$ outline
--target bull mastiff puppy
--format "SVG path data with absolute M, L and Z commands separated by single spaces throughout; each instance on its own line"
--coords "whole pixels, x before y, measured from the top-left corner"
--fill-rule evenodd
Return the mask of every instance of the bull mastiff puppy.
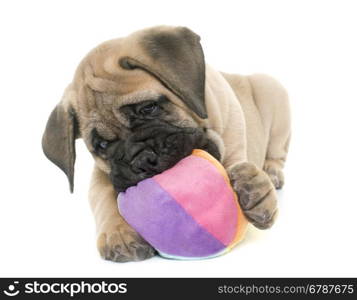
M 89 195 L 90 203 L 95 219 L 98 233 L 97 246 L 102 257 L 108 260 L 121 262 L 146 259 L 154 255 L 155 251 L 131 228 L 119 214 L 116 199 L 118 193 L 144 179 L 170 168 L 195 148 L 204 149 L 221 161 L 228 173 L 245 215 L 254 226 L 261 229 L 269 228 L 273 223 L 277 214 L 277 199 L 276 190 L 284 185 L 283 169 L 287 154 L 290 135 L 289 105 L 286 92 L 277 81 L 266 75 L 243 76 L 218 72 L 206 64 L 199 36 L 185 27 L 160 26 L 136 32 L 126 37 L 104 42 L 89 53 L 78 66 L 73 79 L 65 91 L 62 99 L 50 115 L 43 137 L 42 144 L 45 155 L 67 174 L 71 192 L 73 188 L 75 157 L 75 139 L 82 138 L 95 161 Z

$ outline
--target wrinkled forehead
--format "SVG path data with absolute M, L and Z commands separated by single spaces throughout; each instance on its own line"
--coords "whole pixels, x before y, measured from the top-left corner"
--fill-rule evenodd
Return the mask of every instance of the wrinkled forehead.
M 121 66 L 120 59 L 131 52 L 140 53 L 139 47 L 135 46 L 133 41 L 127 38 L 125 39 L 118 39 L 106 42 L 93 49 L 85 58 L 80 65 L 76 73 L 76 79 L 87 85 L 93 90 L 98 92 L 102 92 L 122 94 L 128 94 L 140 88 L 141 89 L 159 87 L 160 83 L 152 76 L 148 73 L 140 69 L 127 70 Z
M 94 49 L 87 55 L 78 68 L 74 79 L 81 85 L 85 85 L 94 92 L 110 94 L 120 96 L 121 101 L 135 101 L 135 99 L 139 99 L 151 94 L 154 95 L 159 94 L 174 95 L 170 90 L 165 87 L 161 81 L 150 73 L 140 68 L 126 69 L 121 64 L 121 60 L 128 56 L 138 59 L 148 56 L 141 46 L 142 33 L 138 32 L 125 38 L 121 38 L 105 42 Z M 172 100 L 178 105 L 183 104 L 177 96 L 172 96 Z
M 99 62 L 100 61 L 109 65 L 108 60 L 101 55 L 99 60 L 95 60 L 96 68 L 93 68 L 91 62 L 83 66 L 85 70 L 83 78 L 83 84 L 85 87 L 79 92 L 83 95 L 79 99 L 77 106 L 80 113 L 80 124 L 82 134 L 85 140 L 90 140 L 91 132 L 95 128 L 101 136 L 107 139 L 114 139 L 123 134 L 128 126 L 127 121 L 120 112 L 120 107 L 127 105 L 149 100 L 157 100 L 164 95 L 176 106 L 186 109 L 182 101 L 153 76 L 141 69 L 128 70 L 122 69 L 115 59 L 111 59 L 111 68 L 119 69 L 114 73 L 109 74 Z
M 77 104 L 81 114 L 82 125 L 81 123 L 82 130 L 89 131 L 90 129 L 97 128 L 99 133 L 103 136 L 109 138 L 113 138 L 128 126 L 127 121 L 120 113 L 120 108 L 123 106 L 149 100 L 156 100 L 163 96 L 171 93 L 161 85 L 158 81 L 146 74 L 128 74 L 128 76 L 123 75 L 121 79 L 111 81 L 110 83 L 114 88 L 98 89 L 90 83 L 86 92 L 86 96 Z M 96 78 L 95 81 L 102 81 L 107 79 L 100 78 Z M 141 71 L 137 72 L 135 71 L 132 73 L 144 73 Z M 102 87 L 103 87 L 103 82 L 101 82 Z
M 200 64 L 191 58 L 193 52 L 201 49 L 193 33 L 187 38 L 187 30 L 179 29 L 158 28 L 154 30 L 138 32 L 126 37 L 105 42 L 94 49 L 85 57 L 77 69 L 74 81 L 78 95 L 77 102 L 74 106 L 79 115 L 82 135 L 88 135 L 91 128 L 95 128 L 107 138 L 115 138 L 125 126 L 125 121 L 118 112 L 121 106 L 147 100 L 154 100 L 164 95 L 182 114 L 193 115 L 195 119 L 199 117 L 193 114 L 192 109 L 200 115 L 204 115 L 202 90 L 198 87 L 202 82 L 194 79 L 200 74 L 197 70 L 204 70 L 204 62 L 203 58 L 199 60 Z M 171 49 L 176 49 L 176 53 L 172 53 Z M 123 61 L 130 61 L 124 66 Z

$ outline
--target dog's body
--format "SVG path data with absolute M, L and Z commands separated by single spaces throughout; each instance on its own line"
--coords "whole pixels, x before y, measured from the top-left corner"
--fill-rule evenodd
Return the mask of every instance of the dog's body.
M 43 140 L 44 153 L 66 173 L 73 189 L 74 141 L 76 137 L 82 137 L 96 161 L 89 194 L 91 206 L 96 220 L 98 236 L 98 248 L 103 258 L 117 261 L 140 260 L 154 255 L 154 251 L 120 216 L 117 207 L 117 193 L 145 178 L 149 177 L 170 167 L 195 148 L 202 148 L 219 159 L 227 170 L 234 188 L 239 195 L 241 205 L 248 219 L 259 228 L 267 228 L 272 225 L 277 211 L 275 188 L 281 188 L 283 184 L 283 168 L 287 153 L 290 135 L 290 117 L 286 92 L 275 80 L 265 75 L 242 76 L 220 73 L 205 64 L 198 37 L 186 28 L 157 27 L 135 33 L 128 37 L 104 43 L 88 54 L 79 66 L 73 82 L 66 91 L 62 100 L 50 117 Z

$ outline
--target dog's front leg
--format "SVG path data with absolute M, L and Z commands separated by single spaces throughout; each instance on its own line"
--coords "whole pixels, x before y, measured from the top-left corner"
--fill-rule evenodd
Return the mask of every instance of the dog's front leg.
M 155 253 L 154 249 L 141 238 L 126 222 L 119 213 L 117 205 L 116 194 L 112 184 L 109 179 L 109 176 L 95 166 L 92 177 L 91 185 L 89 193 L 89 198 L 92 210 L 95 218 L 97 229 L 97 246 L 101 256 L 105 259 L 120 262 L 134 261 L 143 260 L 152 257 Z
M 266 173 L 258 168 L 253 164 L 249 162 L 240 162 L 228 168 L 228 173 L 233 187 L 238 195 L 240 204 L 245 215 L 250 222 L 258 228 L 263 229 L 271 227 L 277 214 L 277 195 L 273 184 Z

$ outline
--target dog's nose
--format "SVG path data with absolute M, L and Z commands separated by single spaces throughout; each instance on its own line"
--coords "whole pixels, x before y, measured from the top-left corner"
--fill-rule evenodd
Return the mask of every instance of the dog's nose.
M 132 164 L 132 168 L 134 172 L 139 173 L 144 173 L 148 175 L 153 175 L 157 170 L 158 162 L 158 158 L 154 151 L 146 149 L 142 151 L 133 159 Z

